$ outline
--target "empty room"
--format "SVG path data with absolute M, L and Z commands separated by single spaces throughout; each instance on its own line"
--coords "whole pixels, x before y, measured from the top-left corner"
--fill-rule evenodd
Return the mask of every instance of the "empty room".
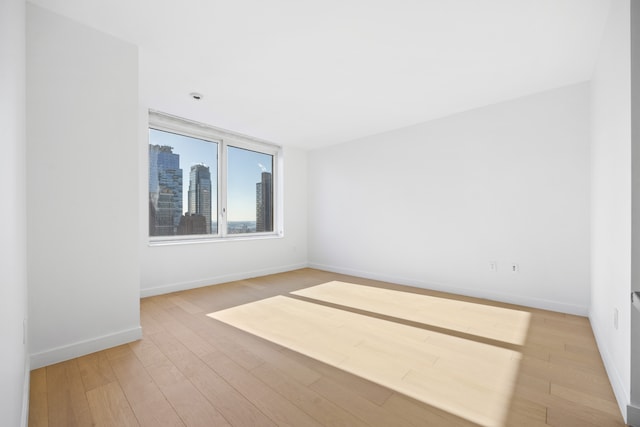
M 2 183 L 0 289 L 0 425 L 13 427 L 100 426 L 640 426 L 640 146 L 640 4 L 631 0 L 274 1 L 4 0 L 0 3 L 0 123 L 4 131 L 0 169 Z

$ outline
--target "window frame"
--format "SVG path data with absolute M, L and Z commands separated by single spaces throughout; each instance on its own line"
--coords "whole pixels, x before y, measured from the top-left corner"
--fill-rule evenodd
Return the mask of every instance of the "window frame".
M 153 129 L 211 142 L 217 144 L 217 234 L 198 234 L 188 235 L 154 236 L 148 235 L 149 245 L 156 245 L 177 244 L 277 238 L 284 236 L 283 221 L 282 184 L 281 180 L 282 170 L 282 147 L 264 140 L 162 112 L 149 109 L 148 114 L 148 129 Z M 273 208 L 273 231 L 265 232 L 239 233 L 229 234 L 227 224 L 227 181 L 228 159 L 227 150 L 229 146 L 273 156 L 272 173 Z M 146 175 L 148 180 L 149 160 L 147 156 L 147 171 Z M 147 145 L 149 144 L 148 131 L 147 133 Z M 147 222 L 150 216 L 146 214 Z M 148 189 L 149 183 L 145 185 Z

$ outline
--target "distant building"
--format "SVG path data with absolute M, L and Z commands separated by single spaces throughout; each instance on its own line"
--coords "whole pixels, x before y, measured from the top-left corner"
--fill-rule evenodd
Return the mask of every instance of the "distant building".
M 206 222 L 205 233 L 200 234 L 211 234 L 212 210 L 212 187 L 210 170 L 208 166 L 201 164 L 191 166 L 188 196 L 188 213 L 192 215 L 200 215 L 204 217 Z
M 273 205 L 272 174 L 268 172 L 262 172 L 262 178 L 261 182 L 256 183 L 256 232 L 273 231 Z
M 149 236 L 151 236 L 155 235 L 156 225 L 156 216 L 155 207 L 150 198 L 149 203 Z
M 191 214 L 187 212 L 181 217 L 180 222 L 178 229 L 178 234 L 180 235 L 203 234 L 207 234 L 207 219 L 203 215 L 197 214 Z
M 149 232 L 151 236 L 175 235 L 179 224 L 182 212 L 183 180 L 182 170 L 179 166 L 179 154 L 173 153 L 173 148 L 168 146 L 149 145 L 149 200 L 150 204 L 149 215 Z

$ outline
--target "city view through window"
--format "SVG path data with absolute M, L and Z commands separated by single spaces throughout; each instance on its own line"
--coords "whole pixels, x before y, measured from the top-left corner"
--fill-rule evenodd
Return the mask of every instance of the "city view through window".
M 218 159 L 219 143 L 149 128 L 149 236 L 156 236 L 245 234 L 273 231 L 273 167 L 274 159 L 272 155 L 229 145 Z M 218 206 L 221 185 L 226 185 L 226 206 Z M 226 215 L 226 233 L 219 229 L 218 218 L 221 211 Z M 218 181 L 218 171 L 221 161 L 226 161 L 227 174 Z

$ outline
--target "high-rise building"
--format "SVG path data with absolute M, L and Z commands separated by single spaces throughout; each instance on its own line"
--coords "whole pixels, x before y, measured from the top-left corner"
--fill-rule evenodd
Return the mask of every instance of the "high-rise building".
M 150 204 L 149 217 L 149 232 L 151 236 L 175 235 L 179 224 L 182 213 L 183 181 L 182 170 L 179 166 L 179 154 L 173 153 L 173 147 L 149 144 L 149 200 Z
M 188 203 L 189 207 L 188 212 L 192 215 L 201 215 L 205 217 L 206 223 L 206 234 L 211 234 L 212 210 L 212 204 L 211 193 L 212 187 L 210 170 L 209 167 L 203 164 L 191 165 L 188 197 Z
M 178 229 L 178 234 L 182 235 L 201 234 L 206 234 L 206 219 L 203 215 L 197 214 L 191 214 L 187 212 L 181 218 L 180 223 Z
M 272 174 L 268 172 L 262 172 L 261 182 L 256 183 L 256 232 L 273 231 L 273 201 L 272 178 Z

